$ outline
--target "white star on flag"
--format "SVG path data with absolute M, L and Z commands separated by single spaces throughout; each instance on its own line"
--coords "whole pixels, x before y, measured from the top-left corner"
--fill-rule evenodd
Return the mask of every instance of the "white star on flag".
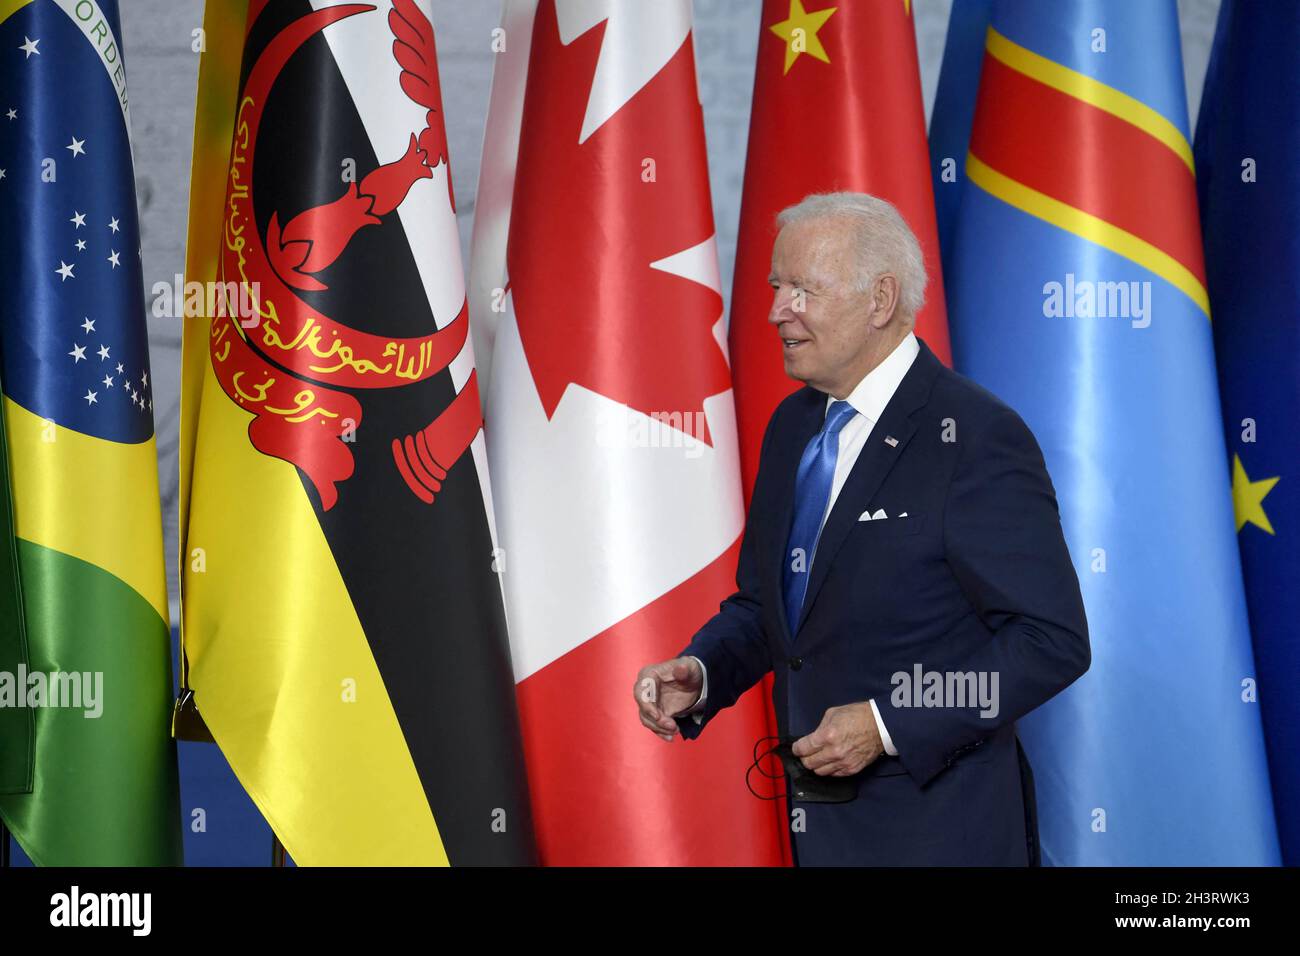
M 81 327 L 88 333 L 95 331 L 95 325 L 94 320 L 90 320 L 88 317 L 84 317 L 85 319 Z
M 72 139 L 72 143 L 68 146 L 66 148 L 72 151 L 74 157 L 78 155 L 85 155 L 84 146 L 85 140 L 77 140 L 75 136 Z
M 11 107 L 7 112 L 6 116 L 11 121 L 17 118 L 17 110 Z
M 85 348 L 74 343 L 73 351 L 66 353 L 73 357 L 74 357 L 74 365 L 85 358 Z
M 79 228 L 85 225 L 85 214 L 74 211 L 74 217 L 69 221 L 73 223 L 75 228 Z
M 37 45 L 40 41 L 39 38 L 34 40 L 25 35 L 25 43 L 18 48 L 26 53 L 26 59 L 29 59 L 32 54 L 40 55 L 40 51 L 37 49 Z
M 55 271 L 62 276 L 62 280 L 65 281 L 69 278 L 74 277 L 73 266 L 60 260 L 61 264 L 60 268 L 56 269 Z
M 2 168 L 0 168 L 0 179 L 6 178 L 5 177 L 5 170 Z
M 113 387 L 113 380 L 111 376 L 106 376 L 103 380 L 105 387 Z
M 120 363 L 116 367 L 116 372 L 120 374 L 124 371 L 124 366 Z
M 112 268 L 116 268 L 119 264 L 119 253 L 116 251 L 112 251 L 111 255 L 107 259 L 111 264 Z
M 86 247 L 86 243 L 85 240 L 77 240 L 76 245 L 78 251 L 84 251 Z
M 101 345 L 98 351 L 101 361 L 109 359 L 109 347 Z
M 93 404 L 97 403 L 97 393 L 92 391 L 88 390 L 87 395 L 84 397 L 88 404 Z
M 115 233 L 119 231 L 119 220 L 116 218 L 112 218 L 109 223 L 109 227 L 111 231 Z

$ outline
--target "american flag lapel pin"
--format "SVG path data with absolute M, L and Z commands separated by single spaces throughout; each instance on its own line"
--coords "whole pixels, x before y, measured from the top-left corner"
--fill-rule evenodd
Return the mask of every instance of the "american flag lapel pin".
M 896 447 L 898 444 L 898 440 L 891 435 L 885 437 L 884 441 L 891 447 Z

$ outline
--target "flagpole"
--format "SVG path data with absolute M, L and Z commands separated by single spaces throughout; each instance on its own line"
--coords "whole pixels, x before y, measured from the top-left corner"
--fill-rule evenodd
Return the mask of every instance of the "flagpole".
M 273 832 L 272 839 L 272 867 L 281 868 L 286 867 L 286 861 L 287 855 L 284 846 Z
M 10 868 L 11 864 L 10 856 L 11 852 L 10 837 L 10 832 L 4 823 L 0 820 L 0 869 L 5 869 Z

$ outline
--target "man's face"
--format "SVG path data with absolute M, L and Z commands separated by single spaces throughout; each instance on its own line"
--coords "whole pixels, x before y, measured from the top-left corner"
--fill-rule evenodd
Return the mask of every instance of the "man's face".
M 768 319 L 780 335 L 786 374 L 817 389 L 840 395 L 847 394 L 870 367 L 868 360 L 873 340 L 871 293 L 854 291 L 854 281 L 861 266 L 852 246 L 852 228 L 843 220 L 829 217 L 792 223 L 781 229 L 774 245 L 770 282 L 775 293 Z

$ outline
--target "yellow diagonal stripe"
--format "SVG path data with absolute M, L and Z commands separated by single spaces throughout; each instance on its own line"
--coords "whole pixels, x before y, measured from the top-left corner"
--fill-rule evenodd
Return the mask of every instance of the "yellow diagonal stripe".
M 1152 244 L 1106 221 L 1053 198 L 1011 178 L 987 165 L 969 152 L 965 166 L 970 180 L 991 195 L 1027 213 L 1103 247 L 1138 264 L 1164 279 L 1186 294 L 1209 319 L 1209 302 L 1205 287 L 1193 273 L 1175 259 Z
M 156 610 L 163 622 L 170 621 L 165 578 L 155 439 L 133 444 L 110 441 L 67 429 L 37 415 L 6 397 L 3 404 L 9 446 L 16 536 L 100 567 L 131 587 Z
M 228 399 L 210 371 L 201 383 L 204 393 L 196 423 L 197 453 L 192 479 L 184 577 L 184 647 L 190 661 L 189 683 L 205 721 L 237 777 L 299 865 L 447 865 L 447 852 L 379 669 L 323 531 L 294 466 L 255 450 L 246 436 L 250 415 Z
M 1191 146 L 1179 128 L 1161 114 L 1144 103 L 1110 86 L 1044 57 L 1012 41 L 989 26 L 985 48 L 989 54 L 1010 68 L 1046 85 L 1107 112 L 1139 128 L 1168 147 L 1194 172 L 1194 161 Z
M 225 396 L 210 367 L 208 320 L 189 315 L 183 330 L 180 492 L 182 631 L 188 680 L 205 721 L 237 777 L 298 865 L 447 865 L 447 852 L 383 679 L 323 531 L 294 466 L 255 450 L 247 435 L 250 415 Z M 215 0 L 206 5 L 207 50 L 200 59 L 191 180 L 186 279 L 206 283 L 216 277 L 248 0 Z

